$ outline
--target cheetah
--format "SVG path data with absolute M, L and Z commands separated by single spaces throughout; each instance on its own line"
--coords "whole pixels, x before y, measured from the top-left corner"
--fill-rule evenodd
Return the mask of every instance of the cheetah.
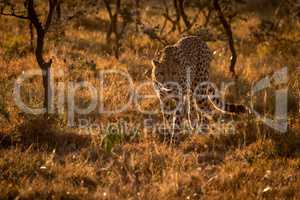
M 205 42 L 198 36 L 185 36 L 173 45 L 166 46 L 161 53 L 160 58 L 152 60 L 152 79 L 155 90 L 160 100 L 162 112 L 165 120 L 171 121 L 171 131 L 181 130 L 181 124 L 186 113 L 190 116 L 191 109 L 197 113 L 202 113 L 201 116 L 205 116 L 205 113 L 216 110 L 226 113 L 230 113 L 234 114 L 245 113 L 248 111 L 246 107 L 242 105 L 231 104 L 223 102 L 212 84 L 209 83 L 209 67 L 213 57 L 213 54 Z M 208 123 L 208 119 L 205 117 L 201 117 L 201 123 Z

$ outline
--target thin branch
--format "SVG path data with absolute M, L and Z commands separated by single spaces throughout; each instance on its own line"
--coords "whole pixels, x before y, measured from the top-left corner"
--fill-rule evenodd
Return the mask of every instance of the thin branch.
M 108 12 L 110 19 L 114 18 L 113 17 L 112 10 L 111 12 L 110 2 L 107 0 L 103 0 L 104 3 Z
M 191 24 L 189 20 L 188 21 L 188 16 L 186 15 L 184 7 L 185 1 L 186 0 L 178 0 L 178 5 L 179 3 L 178 7 L 180 15 L 182 18 L 185 24 L 186 28 L 186 30 L 189 30 L 191 28 Z
M 28 4 L 26 4 L 28 12 L 28 16 L 30 20 L 33 24 L 37 30 L 37 32 L 41 31 L 44 32 L 42 25 L 38 18 L 37 14 L 35 10 L 33 0 L 29 0 L 25 2 Z
M 212 15 L 212 9 L 210 8 L 208 8 L 208 12 L 206 16 L 205 15 L 205 20 L 204 27 L 207 27 L 209 23 L 211 15 Z
M 48 30 L 51 23 L 53 14 L 57 4 L 57 0 L 48 0 L 49 4 L 49 10 L 46 22 L 44 27 L 44 31 L 47 32 L 47 30 Z
M 7 16 L 11 16 L 22 19 L 30 19 L 26 16 L 20 15 L 18 15 L 14 13 L 2 13 L 4 12 L 0 13 L 0 15 Z
M 164 7 L 165 11 L 163 14 L 164 17 L 166 21 L 170 21 L 172 23 L 172 27 L 170 31 L 167 33 L 173 32 L 177 29 L 176 28 L 178 22 L 177 18 L 176 20 L 173 20 L 170 16 L 169 9 L 167 4 L 165 0 L 163 0 Z M 174 7 L 176 7 L 177 7 L 176 0 L 174 0 L 173 5 L 174 3 Z M 175 5 L 176 3 L 176 6 Z
M 15 17 L 21 19 L 27 19 L 28 21 L 29 17 L 24 15 L 20 15 L 16 13 L 14 7 L 11 7 L 11 13 L 4 13 L 4 6 L 0 11 L 0 15 L 6 16 L 10 16 Z

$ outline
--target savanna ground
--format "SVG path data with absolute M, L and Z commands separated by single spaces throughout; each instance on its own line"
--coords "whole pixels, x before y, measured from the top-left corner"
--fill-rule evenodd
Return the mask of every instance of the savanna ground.
M 124 112 L 112 115 L 94 113 L 75 117 L 76 125 L 79 119 L 88 119 L 91 123 L 101 125 L 102 129 L 93 128 L 87 129 L 67 126 L 67 113 L 63 112 L 46 118 L 22 113 L 15 104 L 13 98 L 13 88 L 16 78 L 25 71 L 31 69 L 38 69 L 34 55 L 30 50 L 28 22 L 5 16 L 0 17 L 0 65 L 1 69 L 0 80 L 1 99 L 0 140 L 0 199 L 232 199 L 300 199 L 300 178 L 299 75 L 296 69 L 299 64 L 299 22 L 293 29 L 281 34 L 286 40 L 260 42 L 253 37 L 253 33 L 259 27 L 260 19 L 255 15 L 248 12 L 246 21 L 240 20 L 233 22 L 232 27 L 236 41 L 237 51 L 239 55 L 236 69 L 239 78 L 227 93 L 226 99 L 250 106 L 251 100 L 260 113 L 273 113 L 275 85 L 260 94 L 254 99 L 250 99 L 251 86 L 263 78 L 286 66 L 289 72 L 288 113 L 288 132 L 280 133 L 266 126 L 253 115 L 247 116 L 235 116 L 232 123 L 230 116 L 223 116 L 225 120 L 215 130 L 203 135 L 191 134 L 172 146 L 144 126 L 145 119 L 159 120 L 159 117 L 140 113 L 133 104 Z M 64 25 L 64 34 L 59 33 L 59 25 L 53 27 L 47 36 L 46 47 L 46 56 L 53 59 L 53 71 L 63 70 L 64 76 L 55 78 L 55 84 L 62 83 L 86 81 L 97 85 L 96 77 L 100 69 L 118 69 L 130 74 L 136 87 L 150 78 L 151 62 L 157 49 L 164 48 L 159 42 L 151 40 L 147 35 L 136 31 L 133 27 L 129 29 L 124 37 L 120 58 L 116 59 L 111 54 L 110 44 L 106 44 L 105 34 L 108 16 L 104 9 L 74 18 Z M 223 82 L 228 83 L 233 80 L 229 72 L 230 52 L 225 41 L 208 42 L 211 49 L 215 52 L 211 70 L 212 80 L 219 85 Z M 120 76 L 106 75 L 103 100 L 106 109 L 116 108 L 127 102 L 128 94 L 128 83 Z M 36 77 L 25 82 L 22 88 L 24 102 L 36 107 L 42 105 L 42 94 L 41 79 Z M 144 6 L 141 19 L 152 25 L 162 25 L 163 19 L 159 12 L 159 8 L 154 9 Z M 159 108 L 157 98 L 139 99 L 139 105 L 144 109 Z M 89 103 L 89 93 L 81 89 L 76 95 L 76 103 L 83 107 Z M 172 43 L 176 42 L 181 36 L 176 32 L 170 32 L 166 38 Z M 141 94 L 154 94 L 153 88 L 149 85 L 139 89 Z M 126 122 L 128 129 L 112 129 L 106 128 L 111 122 L 120 127 Z M 61 13 L 68 13 L 67 7 Z M 186 13 L 193 14 L 192 8 Z M 200 16 L 198 24 L 202 23 Z

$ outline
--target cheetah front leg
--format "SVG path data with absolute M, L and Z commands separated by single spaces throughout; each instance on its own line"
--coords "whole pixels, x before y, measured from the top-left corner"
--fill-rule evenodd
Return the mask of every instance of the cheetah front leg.
M 184 118 L 184 116 L 183 99 L 176 98 L 170 99 L 168 100 L 170 101 L 165 102 L 168 112 L 163 114 L 166 116 L 167 126 L 169 128 L 167 134 L 169 134 L 170 138 L 170 142 L 171 144 L 174 143 L 175 140 L 180 137 L 181 133 L 182 134 L 184 130 L 183 124 Z
M 178 95 L 178 91 L 169 89 L 171 90 L 157 90 L 160 103 L 160 109 L 162 114 L 163 122 L 162 126 L 160 126 L 159 133 L 163 135 L 164 139 L 164 143 L 168 137 L 169 138 L 171 143 L 173 143 L 173 141 L 174 137 L 180 133 L 183 116 L 182 107 L 182 99 L 180 95 Z

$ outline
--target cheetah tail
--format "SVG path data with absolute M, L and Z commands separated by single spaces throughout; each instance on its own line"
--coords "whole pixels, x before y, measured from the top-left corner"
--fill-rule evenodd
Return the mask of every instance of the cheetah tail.
M 240 104 L 236 104 L 226 103 L 223 101 L 218 97 L 211 97 L 209 94 L 208 97 L 209 101 L 215 109 L 223 113 L 236 114 L 249 114 L 251 113 L 249 109 L 245 106 Z

